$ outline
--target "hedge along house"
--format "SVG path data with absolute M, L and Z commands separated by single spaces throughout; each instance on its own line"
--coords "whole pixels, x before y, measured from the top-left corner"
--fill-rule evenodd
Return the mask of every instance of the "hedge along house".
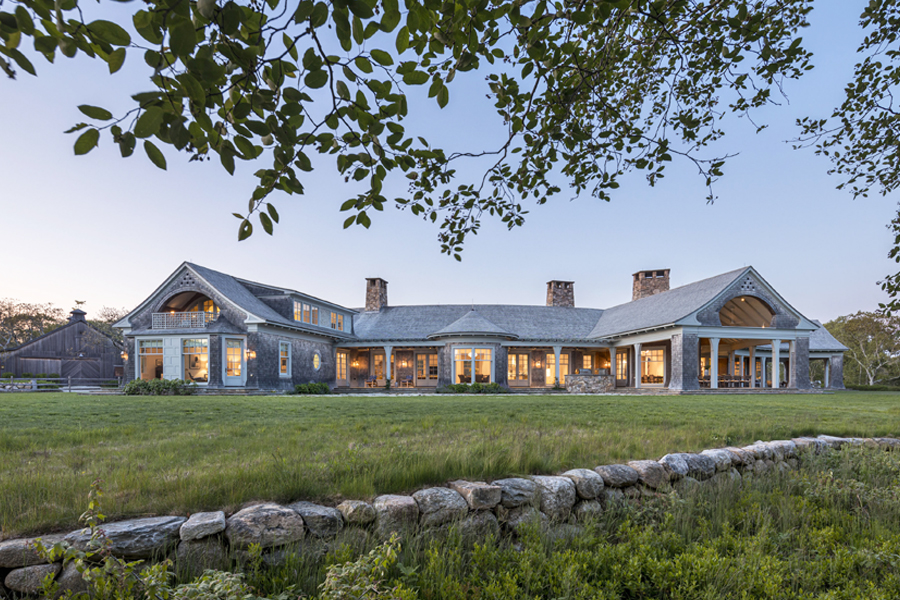
M 0 352 L 0 373 L 12 373 L 16 377 L 42 374 L 77 379 L 114 379 L 122 374 L 122 348 L 112 338 L 91 326 L 86 320 L 84 311 L 76 309 L 71 312 L 67 323 L 41 336 L 16 347 Z
M 351 309 L 293 290 L 260 284 L 184 262 L 147 300 L 119 322 L 128 344 L 126 377 L 184 379 L 208 388 L 289 389 L 295 384 L 316 381 L 341 389 L 391 386 L 427 390 L 453 383 L 496 383 L 523 390 L 562 386 L 575 391 L 608 391 L 614 388 L 688 390 L 727 388 L 810 388 L 809 359 L 827 361 L 828 387 L 842 388 L 842 346 L 817 322 L 808 320 L 785 301 L 751 266 L 669 290 L 669 270 L 641 271 L 633 275 L 633 301 L 606 310 L 575 307 L 573 281 L 548 281 L 546 306 L 502 305 L 388 305 L 387 280 L 367 278 L 365 308 Z

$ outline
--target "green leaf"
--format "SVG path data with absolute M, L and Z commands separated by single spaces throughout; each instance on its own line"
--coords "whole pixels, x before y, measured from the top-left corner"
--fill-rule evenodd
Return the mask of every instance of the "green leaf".
M 238 240 L 242 241 L 246 239 L 252 235 L 253 229 L 252 225 L 248 219 L 244 219 L 241 224 L 239 228 Z
M 373 49 L 370 53 L 373 59 L 383 66 L 388 66 L 393 65 L 394 61 L 390 54 L 382 50 L 377 49 Z
M 390 11 L 386 11 L 381 21 L 381 27 L 383 31 L 388 32 L 392 31 L 399 23 L 401 19 L 401 12 L 394 10 Z
M 75 155 L 83 155 L 88 153 L 97 145 L 99 138 L 99 130 L 92 128 L 84 132 L 76 141 L 74 147 L 74 151 Z
M 324 87 L 328 81 L 328 73 L 323 70 L 316 70 L 308 73 L 304 79 L 304 82 L 308 87 L 316 89 Z
M 155 135 L 158 131 L 163 119 L 164 113 L 162 109 L 156 106 L 152 106 L 145 110 L 143 114 L 138 119 L 134 128 L 134 135 L 139 138 L 146 138 Z
M 116 73 L 122 66 L 126 57 L 126 48 L 118 48 L 110 53 L 107 58 L 107 61 L 110 74 Z
M 34 23 L 27 9 L 24 6 L 20 5 L 15 8 L 15 13 L 18 29 L 24 34 L 31 37 L 34 33 Z
M 119 25 L 110 21 L 102 20 L 97 20 L 90 23 L 87 27 L 92 33 L 102 40 L 112 45 L 119 46 L 128 46 L 131 42 L 130 35 Z
M 354 14 L 362 19 L 371 19 L 374 15 L 372 8 L 363 0 L 347 0 L 347 3 L 350 9 Z
M 267 234 L 272 235 L 273 233 L 273 225 L 271 220 L 266 213 L 260 213 L 259 218 L 264 230 Z
M 180 57 L 190 57 L 197 43 L 197 38 L 194 26 L 190 19 L 176 19 L 169 28 L 170 36 L 170 47 L 175 54 Z
M 338 80 L 335 85 L 337 93 L 339 97 L 345 100 L 350 100 L 350 93 L 348 87 L 344 81 Z
M 44 36 L 34 38 L 34 44 L 35 50 L 44 54 L 52 54 L 55 50 L 58 44 L 57 38 L 50 36 Z
M 367 229 L 371 226 L 371 220 L 364 211 L 358 214 L 356 220 L 357 222 Z
M 446 106 L 449 100 L 449 91 L 446 86 L 442 86 L 437 95 L 437 100 L 438 104 L 442 109 Z
M 321 26 L 326 22 L 328 15 L 328 8 L 326 4 L 322 2 L 317 2 L 314 7 L 309 19 L 311 27 L 316 28 Z
M 274 222 L 277 223 L 279 222 L 279 215 L 276 210 L 273 204 L 267 202 L 266 207 L 267 211 Z
M 37 74 L 31 62 L 17 49 L 10 49 L 5 52 L 18 64 L 18 66 L 33 76 Z
M 307 19 L 313 13 L 314 3 L 310 0 L 301 0 L 298 5 L 293 17 L 295 22 L 299 24 Z
M 369 60 L 362 56 L 360 56 L 355 59 L 354 63 L 358 69 L 364 73 L 373 73 L 373 68 Z
M 409 31 L 407 26 L 403 26 L 398 32 L 395 43 L 396 48 L 398 52 L 402 54 L 409 46 Z
M 148 157 L 154 165 L 163 170 L 167 169 L 165 157 L 159 149 L 149 140 L 145 140 L 143 146 Z
M 105 109 L 98 107 L 87 105 L 81 105 L 77 107 L 82 113 L 90 118 L 103 121 L 112 119 L 112 114 Z
M 426 83 L 429 79 L 428 73 L 421 71 L 413 71 L 407 73 L 403 75 L 403 79 L 404 83 L 411 85 L 420 85 Z

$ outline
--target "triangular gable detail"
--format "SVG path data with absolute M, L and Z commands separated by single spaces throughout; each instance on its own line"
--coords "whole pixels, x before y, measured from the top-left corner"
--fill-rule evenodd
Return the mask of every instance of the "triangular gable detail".
M 751 296 L 763 301 L 775 312 L 774 324 L 776 328 L 814 330 L 818 327 L 787 302 L 753 267 L 747 267 L 746 273 L 741 275 L 731 284 L 705 305 L 677 322 L 678 325 L 692 325 L 721 326 L 719 312 L 728 301 L 742 296 Z

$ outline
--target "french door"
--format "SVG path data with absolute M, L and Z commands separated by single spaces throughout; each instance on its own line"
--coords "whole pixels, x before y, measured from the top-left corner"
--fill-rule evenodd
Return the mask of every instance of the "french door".
M 244 341 L 240 339 L 226 338 L 224 348 L 224 371 L 223 384 L 226 386 L 243 386 L 245 381 L 244 345 Z
M 530 358 L 528 353 L 508 353 L 508 375 L 507 382 L 510 387 L 528 387 L 530 383 L 529 376 L 529 368 Z

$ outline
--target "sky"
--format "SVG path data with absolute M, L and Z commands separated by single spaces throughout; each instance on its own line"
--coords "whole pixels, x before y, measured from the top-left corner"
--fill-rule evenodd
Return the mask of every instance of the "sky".
M 185 260 L 243 278 L 295 289 L 351 308 L 365 304 L 365 277 L 387 279 L 390 304 L 544 304 L 548 280 L 574 281 L 576 306 L 604 308 L 630 301 L 632 272 L 668 267 L 673 288 L 750 264 L 804 316 L 825 321 L 861 310 L 872 310 L 887 298 L 876 283 L 897 266 L 886 257 L 893 239 L 885 226 L 896 212 L 896 195 L 852 199 L 827 172 L 830 164 L 810 150 L 796 151 L 786 142 L 799 134 L 794 120 L 805 115 L 826 116 L 841 102 L 843 85 L 850 79 L 861 32 L 856 24 L 865 1 L 820 2 L 804 35 L 804 45 L 814 52 L 815 69 L 798 81 L 788 82 L 779 104 L 754 113 L 754 121 L 769 125 L 761 134 L 745 119 L 726 119 L 726 137 L 713 151 L 733 155 L 715 189 L 718 200 L 708 205 L 704 183 L 691 164 L 675 161 L 657 186 L 650 189 L 640 175 L 628 177 L 609 203 L 564 192 L 543 206 L 532 206 L 524 227 L 511 231 L 487 219 L 478 235 L 467 240 L 462 263 L 440 253 L 437 228 L 406 212 L 390 209 L 374 214 L 372 227 L 343 229 L 339 205 L 353 193 L 326 160 L 304 182 L 305 196 L 273 196 L 282 220 L 271 237 L 259 230 L 248 241 L 238 242 L 236 212 L 245 211 L 258 165 L 241 163 L 231 178 L 217 163 L 187 163 L 187 156 L 165 149 L 169 170 L 159 171 L 138 151 L 127 160 L 105 135 L 97 149 L 79 158 L 72 153 L 75 136 L 62 133 L 83 118 L 76 108 L 80 103 L 125 109 L 130 94 L 148 89 L 139 54 L 130 55 L 123 70 L 111 77 L 103 63 L 82 57 L 72 60 L 59 56 L 55 65 L 35 57 L 38 75 L 0 81 L 0 298 L 52 303 L 69 311 L 79 299 L 90 316 L 102 307 L 135 308 Z M 451 149 L 493 147 L 501 131 L 477 73 L 453 83 L 450 103 L 443 111 L 425 100 L 412 100 L 413 123 L 427 124 L 435 140 Z M 118 21 L 128 20 L 134 4 L 105 3 L 92 9 Z M 394 187 L 386 196 L 400 195 L 404 190 Z

